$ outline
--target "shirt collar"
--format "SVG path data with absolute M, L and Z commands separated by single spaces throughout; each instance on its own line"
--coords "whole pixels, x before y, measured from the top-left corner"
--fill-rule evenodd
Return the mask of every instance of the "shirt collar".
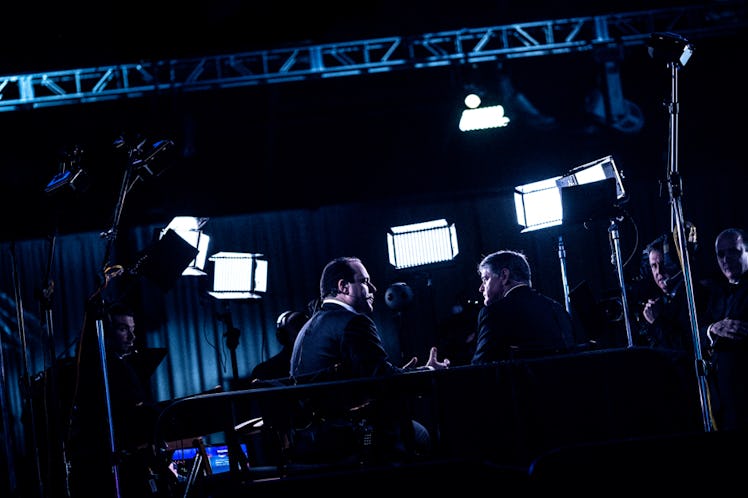
M 356 312 L 356 311 L 353 307 L 346 303 L 334 298 L 326 298 L 323 300 L 323 304 L 328 303 L 333 303 L 343 307 L 348 310 L 352 312 Z
M 503 297 L 505 297 L 511 292 L 516 289 L 520 287 L 528 287 L 528 284 L 523 283 L 519 283 L 509 289 L 505 292 Z

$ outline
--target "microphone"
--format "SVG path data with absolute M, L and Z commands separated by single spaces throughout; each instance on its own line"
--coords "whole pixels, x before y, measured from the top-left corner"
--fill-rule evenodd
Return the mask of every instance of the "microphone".
M 679 272 L 672 276 L 665 279 L 665 283 L 667 288 L 670 289 L 675 285 L 679 284 L 683 277 L 683 273 L 684 272 L 680 271 Z

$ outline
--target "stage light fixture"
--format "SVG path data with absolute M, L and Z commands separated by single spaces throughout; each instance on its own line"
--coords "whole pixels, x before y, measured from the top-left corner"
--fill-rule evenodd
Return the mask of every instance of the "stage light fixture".
M 583 195 L 589 200 L 588 204 L 595 202 L 596 207 L 582 210 L 586 212 L 599 208 L 600 215 L 606 215 L 610 213 L 605 207 L 606 203 L 612 205 L 617 201 L 622 202 L 627 195 L 619 172 L 612 156 L 609 155 L 571 169 L 567 174 L 515 187 L 514 197 L 517 220 L 518 224 L 524 227 L 524 232 L 560 225 L 565 221 L 579 221 L 580 215 L 575 208 L 574 216 L 570 219 L 568 211 L 572 204 L 563 202 L 563 197 L 579 197 Z M 610 179 L 609 183 L 615 185 L 613 199 L 608 199 L 608 187 L 602 183 L 582 192 L 576 189 L 562 190 L 573 187 L 601 182 Z M 564 204 L 567 204 L 567 214 L 564 213 Z
M 202 228 L 207 222 L 209 218 L 200 218 L 188 216 L 176 216 L 165 228 L 161 230 L 159 238 L 162 238 L 170 228 L 192 246 L 198 250 L 198 254 L 183 271 L 181 275 L 190 276 L 199 276 L 206 275 L 204 269 L 210 242 L 210 236 L 203 233 Z
M 464 100 L 466 108 L 462 112 L 459 124 L 459 128 L 462 132 L 477 130 L 504 127 L 510 122 L 510 118 L 504 115 L 505 111 L 502 105 L 497 105 L 480 107 L 482 100 L 479 94 L 473 91 L 469 93 Z
M 514 197 L 517 220 L 520 225 L 524 227 L 523 232 L 545 228 L 562 224 L 562 212 L 560 192 L 557 183 L 561 176 L 550 178 L 515 187 Z
M 70 153 L 65 153 L 60 163 L 60 172 L 51 179 L 46 185 L 44 190 L 46 194 L 53 194 L 59 191 L 68 190 L 82 192 L 86 191 L 90 185 L 89 177 L 86 171 L 81 167 L 83 152 L 77 145 Z
M 459 252 L 458 243 L 455 225 L 449 224 L 444 218 L 420 223 L 391 227 L 387 234 L 387 240 L 390 264 L 397 269 L 408 268 L 453 260 Z
M 214 277 L 213 290 L 208 293 L 218 299 L 260 299 L 267 289 L 268 262 L 261 253 L 218 252 L 208 259 L 214 263 Z
M 686 38 L 678 34 L 669 32 L 651 33 L 648 45 L 648 52 L 651 58 L 664 61 L 669 64 L 673 63 L 683 68 L 689 60 L 693 52 L 693 47 Z

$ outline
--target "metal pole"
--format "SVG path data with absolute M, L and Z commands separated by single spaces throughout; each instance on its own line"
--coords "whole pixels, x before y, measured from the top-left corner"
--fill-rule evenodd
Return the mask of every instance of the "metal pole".
M 560 263 L 561 273 L 564 295 L 564 301 L 567 312 L 571 314 L 572 313 L 570 299 L 570 292 L 568 280 L 567 276 L 566 263 L 566 253 L 563 238 L 560 234 L 558 240 L 558 251 Z
M 628 347 L 633 347 L 633 339 L 629 315 L 626 287 L 621 257 L 620 240 L 618 227 L 615 218 L 610 219 L 609 234 L 613 244 L 613 256 L 618 275 L 619 282 L 621 290 L 622 307 L 623 311 Z
M 36 409 L 32 393 L 32 387 L 29 372 L 29 363 L 24 316 L 24 312 L 17 266 L 15 247 L 15 242 L 11 244 L 12 270 L 16 305 L 17 321 L 21 346 L 21 350 L 23 357 L 23 368 L 22 385 L 26 400 L 26 405 L 30 419 L 28 428 L 30 432 L 30 441 L 27 445 L 28 451 L 33 452 L 33 467 L 34 475 L 29 477 L 35 478 L 38 496 L 42 497 L 46 496 L 43 481 L 41 475 L 41 468 L 38 444 L 38 440 L 36 416 Z
M 671 73 L 671 101 L 669 106 L 670 114 L 670 145 L 668 173 L 668 179 L 671 213 L 671 229 L 677 237 L 677 243 L 679 250 L 681 268 L 684 279 L 691 327 L 692 340 L 694 349 L 695 369 L 697 376 L 703 422 L 705 431 L 710 433 L 713 429 L 710 408 L 707 398 L 707 364 L 703 360 L 697 316 L 696 312 L 692 278 L 690 268 L 690 259 L 687 247 L 687 238 L 685 232 L 683 211 L 681 202 L 682 188 L 678 168 L 677 154 L 678 150 L 678 72 L 681 64 L 675 62 L 669 62 Z M 686 50 L 691 48 L 686 44 Z

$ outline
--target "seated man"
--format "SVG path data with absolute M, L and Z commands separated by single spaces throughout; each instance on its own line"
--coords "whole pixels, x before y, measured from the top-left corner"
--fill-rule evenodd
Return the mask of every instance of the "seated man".
M 376 289 L 360 259 L 353 257 L 341 257 L 330 261 L 324 268 L 320 281 L 321 305 L 302 329 L 294 345 L 291 362 L 291 374 L 301 382 L 328 381 L 394 375 L 416 367 L 417 358 L 413 358 L 402 368 L 391 364 L 375 324 L 368 314 L 373 311 L 374 294 Z M 367 423 L 372 423 L 377 452 L 384 458 L 401 456 L 412 452 L 417 454 L 428 450 L 429 434 L 425 427 L 407 417 L 407 410 L 400 400 L 368 400 L 365 396 L 361 399 L 337 399 L 324 406 L 323 411 L 334 416 L 327 417 L 328 422 L 315 433 L 311 453 L 320 458 L 341 456 L 338 449 L 343 448 L 339 436 L 352 428 L 346 419 L 355 412 L 360 413 Z M 431 348 L 429 359 L 423 369 L 443 369 L 449 366 L 449 360 L 438 361 L 436 348 Z
M 478 314 L 477 341 L 471 364 L 482 364 L 502 360 L 543 356 L 570 352 L 574 349 L 578 333 L 572 317 L 561 304 L 533 289 L 531 285 L 531 271 L 526 256 L 518 251 L 501 250 L 487 256 L 477 265 L 481 281 L 480 290 L 484 299 L 484 306 Z

